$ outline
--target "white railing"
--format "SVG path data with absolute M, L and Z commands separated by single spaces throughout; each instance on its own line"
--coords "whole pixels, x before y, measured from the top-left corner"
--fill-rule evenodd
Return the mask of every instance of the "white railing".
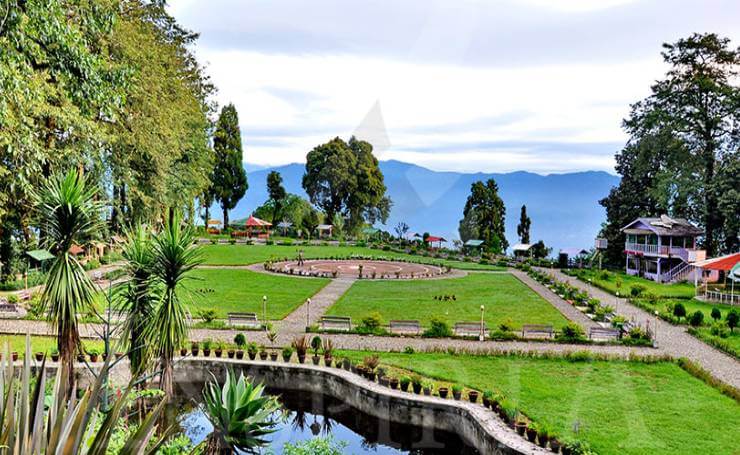
M 650 254 L 658 254 L 658 245 L 645 244 L 631 243 L 625 243 L 625 250 L 642 252 Z
M 725 293 L 716 291 L 711 291 L 707 290 L 705 293 L 705 297 L 707 300 L 733 305 L 740 305 L 740 294 Z

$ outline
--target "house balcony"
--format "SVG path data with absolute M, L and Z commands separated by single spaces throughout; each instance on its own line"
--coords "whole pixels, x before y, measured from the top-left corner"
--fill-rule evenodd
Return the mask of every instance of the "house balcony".
M 676 247 L 672 247 L 665 245 L 634 243 L 625 243 L 625 252 L 630 253 L 647 256 L 662 257 L 679 257 L 685 262 L 694 262 L 704 260 L 706 256 L 706 252 L 703 250 L 699 250 L 691 248 Z

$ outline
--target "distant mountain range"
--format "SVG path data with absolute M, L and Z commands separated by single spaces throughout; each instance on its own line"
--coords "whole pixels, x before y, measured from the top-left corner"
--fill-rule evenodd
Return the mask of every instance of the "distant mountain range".
M 598 203 L 619 181 L 618 177 L 602 171 L 541 175 L 522 171 L 509 173 L 477 173 L 437 172 L 412 164 L 392 160 L 379 162 L 393 204 L 392 212 L 385 226 L 378 226 L 391 232 L 398 222 L 405 221 L 413 232 L 428 232 L 450 240 L 459 238 L 457 228 L 472 182 L 495 178 L 506 207 L 506 236 L 511 245 L 518 243 L 516 232 L 521 205 L 525 203 L 532 222 L 531 237 L 533 242 L 541 239 L 555 250 L 568 247 L 590 248 L 605 216 L 604 210 Z M 281 172 L 287 192 L 306 196 L 300 183 L 305 169 L 303 164 L 296 163 L 248 172 L 249 188 L 246 195 L 230 213 L 230 219 L 246 217 L 267 199 L 266 176 L 272 169 Z M 218 216 L 220 209 L 214 206 L 214 215 Z

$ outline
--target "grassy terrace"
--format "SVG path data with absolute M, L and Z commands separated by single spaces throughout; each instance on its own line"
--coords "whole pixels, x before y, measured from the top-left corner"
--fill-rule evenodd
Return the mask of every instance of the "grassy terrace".
M 485 304 L 485 319 L 489 328 L 495 328 L 509 317 L 517 328 L 526 323 L 542 323 L 553 324 L 557 329 L 567 323 L 566 318 L 541 297 L 511 274 L 500 274 L 471 273 L 467 277 L 447 279 L 407 281 L 357 281 L 339 301 L 328 310 L 329 315 L 349 316 L 358 323 L 363 318 L 374 312 L 379 312 L 386 322 L 392 319 L 418 319 L 426 327 L 432 317 L 437 317 L 451 324 L 462 321 L 480 321 L 480 306 Z M 456 301 L 438 301 L 433 298 L 439 295 L 455 295 Z
M 25 351 L 26 339 L 25 335 L 0 335 L 0 353 L 4 353 L 6 345 L 9 342 L 10 352 L 18 352 L 22 358 Z M 39 336 L 31 336 L 31 348 L 32 353 L 39 352 L 51 353 L 56 348 L 57 344 L 56 338 Z M 103 340 L 83 340 L 83 346 L 87 349 L 95 349 L 102 352 L 104 348 Z
M 209 244 L 202 247 L 205 263 L 211 265 L 245 265 L 286 258 L 296 259 L 299 250 L 303 250 L 305 259 L 324 257 L 346 257 L 352 255 L 358 255 L 404 259 L 417 262 L 449 265 L 453 268 L 475 270 L 503 270 L 503 268 L 495 265 L 482 265 L 477 263 L 438 259 L 430 257 L 397 253 L 364 247 L 348 246 L 298 246 L 270 245 L 221 244 L 213 245 Z
M 380 353 L 381 364 L 412 370 L 426 376 L 447 382 L 457 383 L 480 390 L 497 390 L 515 401 L 520 409 L 531 418 L 549 424 L 559 436 L 572 435 L 575 427 L 580 429 L 579 439 L 585 440 L 600 454 L 659 454 L 692 453 L 737 454 L 737 430 L 740 426 L 740 407 L 738 403 L 686 372 L 674 363 L 662 362 L 651 364 L 622 361 L 575 362 L 562 359 L 538 359 L 515 357 L 491 357 L 422 353 L 411 354 L 393 353 Z M 359 361 L 368 353 L 350 352 L 342 354 Z
M 195 317 L 200 310 L 213 309 L 217 312 L 218 317 L 225 318 L 228 312 L 255 312 L 262 318 L 262 296 L 268 296 L 267 315 L 268 319 L 282 319 L 325 286 L 330 280 L 323 278 L 302 278 L 264 274 L 241 269 L 196 269 L 193 273 L 194 280 L 187 281 L 186 287 L 192 292 L 184 300 Z
M 629 296 L 631 287 L 638 284 L 646 287 L 645 292 L 651 293 L 662 298 L 678 298 L 689 299 L 695 297 L 695 287 L 690 283 L 685 282 L 681 283 L 667 284 L 659 283 L 623 273 L 610 271 L 606 273 L 596 270 L 588 270 L 584 269 L 576 272 L 580 278 L 585 282 L 592 280 L 593 284 L 613 294 L 619 291 L 621 296 Z M 621 281 L 621 288 L 617 288 L 617 283 Z

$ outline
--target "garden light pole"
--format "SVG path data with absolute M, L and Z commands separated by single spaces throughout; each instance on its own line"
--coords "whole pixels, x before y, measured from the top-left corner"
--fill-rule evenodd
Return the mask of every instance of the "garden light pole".
M 658 345 L 657 336 L 658 338 L 658 323 L 659 311 L 655 309 L 654 314 L 655 316 L 654 333 L 653 345 L 656 349 Z
M 480 308 L 481 312 L 480 329 L 479 341 L 483 341 L 485 337 L 484 322 L 484 309 L 485 311 L 484 305 L 481 305 Z
M 267 299 L 268 299 L 266 295 L 263 295 L 262 301 L 263 303 L 263 320 L 265 331 L 267 331 L 267 326 L 266 311 Z
M 311 299 L 309 298 L 307 298 L 306 303 L 306 328 L 307 332 L 310 326 L 310 309 Z

